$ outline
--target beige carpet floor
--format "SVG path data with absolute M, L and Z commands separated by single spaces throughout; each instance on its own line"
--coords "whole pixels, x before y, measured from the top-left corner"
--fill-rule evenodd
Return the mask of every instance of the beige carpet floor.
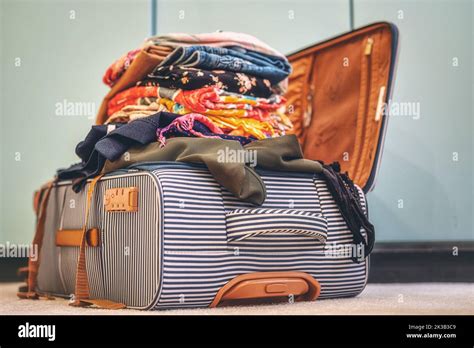
M 474 314 L 474 284 L 466 283 L 429 283 L 407 284 L 369 284 L 362 294 L 354 298 L 321 300 L 313 302 L 252 306 L 227 307 L 211 309 L 195 309 L 156 311 L 148 312 L 127 309 L 123 310 L 105 310 L 89 308 L 76 308 L 67 305 L 67 301 L 62 299 L 33 301 L 29 300 L 20 300 L 15 296 L 19 283 L 2 283 L 0 287 L 0 315 L 17 314 L 30 315 L 34 314 L 49 315 L 85 315 L 89 314 L 100 315 L 118 314 L 125 315 L 145 314 L 154 315 L 252 315 L 364 315 L 379 314 L 383 315 L 420 314 L 434 315 L 445 314 Z

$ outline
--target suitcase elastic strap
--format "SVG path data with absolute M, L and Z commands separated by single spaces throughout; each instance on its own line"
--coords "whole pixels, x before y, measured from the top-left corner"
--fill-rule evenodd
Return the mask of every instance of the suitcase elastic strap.
M 104 299 L 90 299 L 89 287 L 87 274 L 85 249 L 87 245 L 86 241 L 87 233 L 87 226 L 94 190 L 98 181 L 103 175 L 99 175 L 92 180 L 87 191 L 87 196 L 84 225 L 82 230 L 82 234 L 78 261 L 77 266 L 74 298 L 70 305 L 84 307 L 94 305 L 100 308 L 109 309 L 119 309 L 127 307 L 124 304 Z
M 23 268 L 19 270 L 22 274 L 27 272 L 27 285 L 20 288 L 17 296 L 22 299 L 38 299 L 42 296 L 36 292 L 37 278 L 40 262 L 40 254 L 43 242 L 45 229 L 46 212 L 50 194 L 53 187 L 56 181 L 56 178 L 47 184 L 44 194 L 39 204 L 35 234 L 32 245 L 38 247 L 38 254 L 36 258 L 33 258 L 30 254 L 27 270 Z M 52 297 L 46 295 L 47 300 Z

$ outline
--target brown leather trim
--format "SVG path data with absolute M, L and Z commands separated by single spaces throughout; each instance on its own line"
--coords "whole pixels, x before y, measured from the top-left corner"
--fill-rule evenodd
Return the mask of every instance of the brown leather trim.
M 146 50 L 141 50 L 138 54 L 129 67 L 107 94 L 102 101 L 96 117 L 96 124 L 101 125 L 107 120 L 107 106 L 109 101 L 118 93 L 134 85 L 139 81 L 146 77 L 163 59 L 163 57 L 151 53 Z
M 88 190 L 87 190 L 84 225 L 81 231 L 81 237 L 79 255 L 76 271 L 75 288 L 74 301 L 68 305 L 80 307 L 94 305 L 102 308 L 111 309 L 119 309 L 127 307 L 124 304 L 104 299 L 90 299 L 90 293 L 87 274 L 86 251 L 85 251 L 87 244 L 87 228 L 95 187 L 103 175 L 98 175 L 89 184 Z
M 107 189 L 104 195 L 104 206 L 106 211 L 109 212 L 117 211 L 120 212 L 136 212 L 138 209 L 138 187 L 120 187 L 116 188 Z
M 362 35 L 365 35 L 380 29 L 389 27 L 389 23 L 380 22 L 372 25 L 367 26 L 363 28 L 354 30 L 347 33 L 339 36 L 335 38 L 327 40 L 323 42 L 305 48 L 289 55 L 287 59 L 294 60 L 303 57 L 309 53 L 312 53 L 320 51 L 324 49 L 331 48 L 336 45 L 343 43 L 347 43 L 348 40 L 354 39 Z
M 55 183 L 55 180 L 51 180 L 53 181 L 48 182 L 46 187 L 41 195 L 38 208 L 36 228 L 34 238 L 32 244 L 37 246 L 39 253 L 40 253 L 43 241 L 44 234 L 45 230 L 45 225 L 47 206 L 49 199 L 50 194 Z M 20 293 L 16 294 L 21 298 L 37 299 L 39 297 L 36 291 L 38 269 L 40 264 L 41 254 L 39 254 L 34 260 L 31 256 L 28 261 L 28 268 L 27 291 L 26 293 Z
M 19 278 L 23 278 L 23 277 L 27 278 L 28 276 L 29 269 L 28 266 L 23 266 L 25 267 L 19 267 L 17 270 L 17 275 Z
M 34 212 L 37 217 L 40 203 L 41 190 L 36 190 L 38 191 L 34 191 L 33 198 L 33 206 Z
M 19 286 L 18 290 L 17 295 L 19 298 L 26 299 L 26 295 L 28 292 L 28 285 L 26 284 Z
M 294 125 L 293 133 L 297 135 L 306 158 L 331 163 L 337 160 L 341 165 L 341 172 L 348 172 L 353 181 L 364 188 L 374 168 L 382 123 L 383 106 L 387 99 L 387 90 L 389 83 L 392 54 L 392 29 L 389 23 L 377 23 L 307 48 L 293 54 L 288 57 L 294 69 L 289 79 L 289 88 L 286 95 L 290 118 Z
M 104 299 L 80 299 L 75 305 L 75 306 L 82 307 L 87 307 L 94 306 L 98 308 L 105 309 L 112 309 L 110 310 L 123 309 L 127 307 L 122 303 L 120 303 Z
M 82 229 L 72 229 L 68 230 L 57 230 L 56 235 L 56 246 L 67 247 L 80 247 L 82 238 L 82 233 L 83 233 Z M 86 240 L 87 246 L 94 247 L 99 246 L 100 242 L 100 232 L 98 228 L 92 228 L 86 231 Z
M 89 299 L 89 287 L 87 275 L 86 260 L 85 250 L 86 246 L 86 227 L 88 222 L 91 206 L 94 190 L 97 183 L 103 175 L 99 175 L 93 179 L 90 183 L 87 191 L 85 213 L 85 220 L 84 226 L 81 232 L 81 236 L 80 249 L 76 272 L 75 295 L 75 304 L 79 304 L 79 300 L 85 299 Z
M 289 272 L 258 272 L 240 275 L 234 278 L 222 287 L 217 293 L 213 301 L 209 307 L 213 308 L 228 301 L 254 299 L 261 299 L 277 297 L 286 297 L 293 294 L 295 301 L 309 301 L 317 299 L 320 293 L 320 283 L 310 275 L 303 272 L 287 271 Z

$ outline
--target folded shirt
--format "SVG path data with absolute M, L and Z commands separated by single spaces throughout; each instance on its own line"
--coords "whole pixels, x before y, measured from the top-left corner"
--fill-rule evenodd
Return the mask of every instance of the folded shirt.
M 279 131 L 276 126 L 272 125 L 272 123 L 265 121 L 265 122 L 250 118 L 212 116 L 206 116 L 215 124 L 228 134 L 231 135 L 250 136 L 260 140 L 268 138 L 278 137 L 284 135 L 284 132 Z
M 136 86 L 119 93 L 108 102 L 108 113 L 110 115 L 128 105 L 134 105 L 139 104 L 140 98 L 147 97 L 153 97 L 171 100 L 181 105 L 192 112 L 201 113 L 206 115 L 221 116 L 244 117 L 254 118 L 263 121 L 269 117 L 269 113 L 275 111 L 284 109 L 286 100 L 282 97 L 277 95 L 273 95 L 269 98 L 257 98 L 240 94 L 231 93 L 215 87 L 206 87 L 199 89 L 187 91 L 179 89 L 172 89 L 164 87 L 146 86 Z
M 285 99 L 277 95 L 273 95 L 269 98 L 258 98 L 226 92 L 214 87 L 208 87 L 189 91 L 177 90 L 161 87 L 147 86 L 149 87 L 137 86 L 123 91 L 110 100 L 108 107 L 109 112 L 113 113 L 128 105 L 150 105 L 159 104 L 165 106 L 167 111 L 182 115 L 190 113 L 199 113 L 207 116 L 228 135 L 252 137 L 259 139 L 284 135 L 293 127 L 290 120 L 284 113 Z
M 145 51 L 151 56 L 155 58 L 157 62 L 157 64 L 163 61 L 175 48 L 164 46 L 153 46 L 145 45 L 144 47 L 132 50 L 128 52 L 122 56 L 108 67 L 102 79 L 105 84 L 111 87 L 115 85 L 118 80 L 125 72 L 136 58 L 141 51 Z
M 227 116 L 216 116 L 206 115 L 212 122 L 223 130 L 226 134 L 238 136 L 254 137 L 257 139 L 262 139 L 284 135 L 284 131 L 279 131 L 278 127 L 269 122 L 257 120 L 253 118 L 247 118 Z M 190 113 L 190 111 L 180 104 L 168 99 L 160 99 L 156 101 L 166 106 L 167 110 L 174 113 L 182 115 Z M 151 98 L 144 98 L 140 103 L 145 103 Z
M 223 70 L 243 73 L 268 79 L 272 84 L 276 84 L 287 78 L 291 71 L 291 66 L 286 58 L 285 59 L 273 56 L 236 46 L 229 48 L 198 45 L 197 46 L 179 47 L 166 57 L 155 70 L 162 66 L 177 66 L 192 67 L 207 70 Z
M 230 135 L 253 137 L 260 139 L 285 135 L 292 127 L 291 121 L 284 113 L 271 113 L 268 121 L 262 121 L 252 118 L 245 117 L 219 116 L 205 115 L 225 132 Z M 166 110 L 173 113 L 184 115 L 192 112 L 183 106 L 171 100 L 162 98 L 154 98 L 149 97 L 145 98 L 140 98 L 138 103 L 142 105 L 146 105 L 149 103 L 159 103 L 166 106 Z
M 122 124 L 115 124 L 113 125 L 94 125 L 86 136 L 84 140 L 78 143 L 75 150 L 76 155 L 84 162 L 89 159 L 94 149 L 95 145 L 99 140 L 103 138 L 110 132 L 117 128 L 122 126 Z
M 167 139 L 177 137 L 189 137 L 212 138 L 238 141 L 240 144 L 245 145 L 256 139 L 242 136 L 234 136 L 226 134 L 208 118 L 202 115 L 191 113 L 178 117 L 167 126 L 157 130 L 157 141 L 163 146 L 165 145 Z
M 258 39 L 250 35 L 242 33 L 226 32 L 215 32 L 213 33 L 192 34 L 182 33 L 173 33 L 165 35 L 156 36 L 146 39 L 143 45 L 139 48 L 126 53 L 111 65 L 107 70 L 103 78 L 104 83 L 112 87 L 133 62 L 140 51 L 145 51 L 156 58 L 157 62 L 161 62 L 176 48 L 182 46 L 204 45 L 216 47 L 224 47 L 237 46 L 283 59 L 287 59 L 284 55 L 277 51 Z
M 277 87 L 273 88 L 271 83 L 268 79 L 264 79 L 239 72 L 234 72 L 222 70 L 206 70 L 195 68 L 179 66 L 163 66 L 156 69 L 148 75 L 147 79 L 138 83 L 137 86 L 157 86 L 175 89 L 191 90 L 214 86 L 225 91 L 257 97 L 267 98 L 276 93 L 283 94 Z
M 109 86 L 113 86 L 115 83 L 123 74 L 130 65 L 131 63 L 139 53 L 141 49 L 135 49 L 128 52 L 122 56 L 108 67 L 102 79 L 104 83 Z
M 106 158 L 102 156 L 95 150 L 95 146 L 100 140 L 105 138 L 107 134 L 114 130 L 124 125 L 122 124 L 111 124 L 107 125 L 96 125 L 91 127 L 91 129 L 83 141 L 79 142 L 75 151 L 77 155 L 81 160 L 81 162 L 72 165 L 65 169 L 60 169 L 56 172 L 59 180 L 66 180 L 73 179 L 75 180 L 94 176 L 100 173 L 100 169 L 105 164 Z M 83 185 L 84 181 L 77 186 L 73 186 L 73 189 L 77 192 Z
M 155 102 L 151 102 L 146 105 L 128 105 L 117 111 L 110 116 L 103 124 L 116 123 L 126 123 L 140 118 L 147 117 L 162 111 L 167 111 L 166 106 L 162 105 Z
M 210 33 L 200 33 L 196 34 L 184 33 L 171 33 L 152 37 L 147 40 L 156 44 L 179 45 L 187 46 L 198 45 L 204 45 L 216 47 L 224 47 L 237 46 L 281 58 L 286 59 L 284 55 L 259 39 L 249 34 L 226 31 L 217 31 Z

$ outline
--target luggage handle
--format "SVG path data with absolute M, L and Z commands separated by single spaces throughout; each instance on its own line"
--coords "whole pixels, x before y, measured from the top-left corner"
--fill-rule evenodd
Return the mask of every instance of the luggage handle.
M 317 239 L 320 243 L 325 244 L 327 237 L 327 233 L 328 227 L 326 218 L 321 214 L 306 211 L 291 209 L 276 209 L 258 208 L 256 209 L 236 209 L 226 214 L 227 237 L 229 242 L 242 241 L 257 236 L 271 234 L 277 234 L 288 233 L 297 235 L 301 235 Z
M 60 229 L 56 231 L 56 246 L 63 247 L 80 247 L 82 242 L 83 230 L 81 229 Z M 91 228 L 87 230 L 85 236 L 87 246 L 96 247 L 100 245 L 100 232 L 98 228 Z
M 213 301 L 210 305 L 211 308 L 228 303 L 256 300 L 286 298 L 290 301 L 309 301 L 316 300 L 320 293 L 321 287 L 318 281 L 307 273 L 303 272 L 287 271 L 289 272 L 258 272 L 240 275 L 234 278 L 222 287 L 217 293 Z
M 34 207 L 37 219 L 34 237 L 32 245 L 37 246 L 39 253 L 41 253 L 45 231 L 46 214 L 50 195 L 53 188 L 58 178 L 54 178 L 52 181 L 48 182 L 46 186 L 42 187 L 34 196 Z M 17 296 L 22 299 L 36 299 L 40 298 L 40 294 L 37 291 L 37 280 L 40 263 L 40 257 L 33 258 L 31 255 L 28 260 L 28 266 L 26 271 L 25 267 L 21 269 L 21 274 L 25 274 L 27 276 L 26 285 L 20 287 Z

